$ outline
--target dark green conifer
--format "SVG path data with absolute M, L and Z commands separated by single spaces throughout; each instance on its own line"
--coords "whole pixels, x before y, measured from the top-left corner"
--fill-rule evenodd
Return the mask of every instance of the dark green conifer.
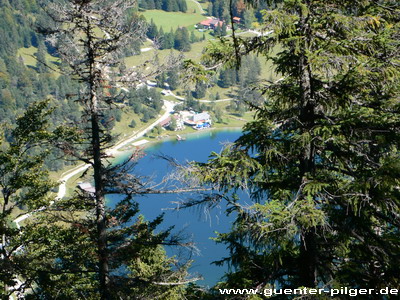
M 245 126 L 243 135 L 220 154 L 214 153 L 208 164 L 197 164 L 199 177 L 219 191 L 212 200 L 228 198 L 229 212 L 235 211 L 237 216 L 231 232 L 218 234 L 218 240 L 228 246 L 231 255 L 221 260 L 236 266 L 219 286 L 235 288 L 239 286 L 287 288 L 310 287 L 354 287 L 367 286 L 375 289 L 399 285 L 399 274 L 396 266 L 400 264 L 400 237 L 397 228 L 400 224 L 400 195 L 398 191 L 400 174 L 399 153 L 400 142 L 399 85 L 399 4 L 394 1 L 284 1 L 273 10 L 264 12 L 263 32 L 271 32 L 266 36 L 244 39 L 235 39 L 235 44 L 210 46 L 206 57 L 210 67 L 222 61 L 230 66 L 250 53 L 261 53 L 272 60 L 280 79 L 257 87 L 266 97 L 264 103 L 255 107 L 256 119 Z M 245 189 L 250 195 L 254 205 L 244 206 L 234 193 Z M 273 56 L 274 47 L 279 47 L 283 50 Z

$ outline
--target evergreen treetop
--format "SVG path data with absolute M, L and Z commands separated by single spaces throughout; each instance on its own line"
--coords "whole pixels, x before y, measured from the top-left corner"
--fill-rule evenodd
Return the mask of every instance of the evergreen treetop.
M 210 66 L 223 62 L 229 65 L 233 62 L 240 63 L 242 57 L 250 53 L 262 54 L 273 62 L 280 79 L 257 87 L 265 96 L 265 103 L 255 107 L 256 119 L 245 126 L 242 137 L 220 154 L 213 154 L 208 164 L 197 164 L 197 175 L 217 190 L 216 199 L 229 198 L 230 211 L 236 211 L 237 217 L 231 232 L 219 234 L 218 240 L 229 248 L 231 256 L 221 260 L 236 266 L 236 272 L 229 273 L 221 286 L 272 286 L 276 287 L 365 286 L 376 288 L 398 285 L 399 272 L 394 266 L 399 258 L 400 244 L 398 229 L 400 207 L 399 192 L 399 146 L 400 141 L 399 94 L 399 25 L 400 7 L 395 1 L 325 1 L 287 0 L 273 10 L 264 10 L 263 36 L 251 38 L 235 37 L 233 43 L 225 42 L 212 45 L 207 49 L 206 60 Z M 247 208 L 230 193 L 246 189 L 255 203 Z M 275 46 L 282 49 L 277 55 L 272 54 Z

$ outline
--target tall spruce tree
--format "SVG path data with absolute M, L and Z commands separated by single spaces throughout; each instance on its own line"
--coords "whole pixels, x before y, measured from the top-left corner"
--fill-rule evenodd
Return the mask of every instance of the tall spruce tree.
M 163 297 L 156 294 L 179 289 L 186 274 L 185 267 L 172 271 L 171 260 L 158 261 L 162 252 L 156 251 L 160 244 L 179 244 L 179 238 L 168 239 L 169 232 L 153 233 L 154 229 L 161 221 L 161 217 L 152 222 L 147 222 L 140 218 L 133 218 L 140 211 L 132 196 L 150 192 L 151 187 L 133 174 L 128 174 L 131 170 L 129 161 L 115 166 L 108 161 L 109 156 L 105 150 L 113 144 L 109 123 L 114 119 L 107 117 L 117 99 L 109 91 L 123 84 L 133 84 L 147 78 L 139 66 L 114 79 L 110 76 L 112 69 L 118 67 L 124 49 L 135 43 L 140 43 L 146 32 L 145 23 L 134 13 L 135 1 L 125 1 L 70 0 L 50 3 L 46 9 L 53 21 L 50 28 L 39 28 L 57 48 L 58 54 L 68 67 L 64 70 L 81 84 L 79 95 L 71 96 L 82 105 L 82 121 L 78 128 L 81 133 L 78 139 L 61 142 L 56 145 L 66 153 L 89 165 L 95 190 L 91 193 L 79 192 L 76 197 L 59 202 L 58 206 L 68 212 L 55 216 L 70 225 L 68 230 L 71 242 L 75 236 L 78 243 L 65 244 L 53 259 L 49 259 L 52 268 L 59 271 L 59 277 L 44 277 L 37 292 L 51 297 L 60 287 L 60 283 L 67 282 L 72 288 L 65 291 L 62 297 L 83 297 L 97 299 L 116 299 L 128 297 L 131 291 L 136 289 L 148 294 L 144 287 L 152 287 L 152 297 Z M 139 259 L 158 262 L 161 272 L 146 273 L 143 277 L 139 270 L 132 268 Z M 106 208 L 106 194 L 117 194 L 124 196 L 114 209 Z M 46 227 L 39 231 L 45 236 L 50 236 L 54 233 Z M 144 253 L 154 254 L 154 259 L 139 257 Z M 153 77 L 161 70 L 149 71 Z M 85 249 L 84 256 L 78 253 L 79 249 Z M 64 215 L 71 216 L 69 221 Z M 43 253 L 39 247 L 37 253 Z
M 243 136 L 219 154 L 214 153 L 207 164 L 194 164 L 191 169 L 207 184 L 211 184 L 215 189 L 214 199 L 209 196 L 203 201 L 228 199 L 229 211 L 236 211 L 237 216 L 231 232 L 219 234 L 218 241 L 227 245 L 231 255 L 220 262 L 229 262 L 235 268 L 220 286 L 273 287 L 277 288 L 316 287 L 332 288 L 339 286 L 379 288 L 399 285 L 400 241 L 400 196 L 399 189 L 400 161 L 399 50 L 400 8 L 397 1 L 328 1 L 286 0 L 269 11 L 264 11 L 264 23 L 262 31 L 271 33 L 252 38 L 234 38 L 235 43 L 210 46 L 205 61 L 211 64 L 240 62 L 240 57 L 252 53 L 262 54 L 273 62 L 282 79 L 256 87 L 265 95 L 265 104 L 255 107 L 256 119 L 244 126 Z M 247 190 L 255 204 L 245 207 L 235 194 L 239 190 Z M 278 46 L 283 50 L 273 56 L 273 49 Z

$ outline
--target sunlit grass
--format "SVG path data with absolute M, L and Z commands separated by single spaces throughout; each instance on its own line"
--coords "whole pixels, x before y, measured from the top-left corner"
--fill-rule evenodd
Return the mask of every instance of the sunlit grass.
M 172 29 L 175 30 L 179 27 L 187 27 L 199 23 L 206 18 L 199 13 L 168 12 L 161 10 L 147 10 L 142 13 L 150 24 L 152 19 L 156 25 L 163 28 L 164 32 L 168 32 Z

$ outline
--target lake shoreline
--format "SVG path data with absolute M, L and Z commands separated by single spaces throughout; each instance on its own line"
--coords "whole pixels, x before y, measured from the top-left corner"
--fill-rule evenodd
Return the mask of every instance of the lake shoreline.
M 225 210 L 226 203 L 222 202 L 214 207 L 205 210 L 199 207 L 184 209 L 180 208 L 180 204 L 192 198 L 201 197 L 201 194 L 190 193 L 175 193 L 135 195 L 135 200 L 140 210 L 140 214 L 147 220 L 153 220 L 163 214 L 163 221 L 156 230 L 167 230 L 173 227 L 172 234 L 184 233 L 189 239 L 195 243 L 198 253 L 184 252 L 185 256 L 193 258 L 193 264 L 189 270 L 190 274 L 202 274 L 203 279 L 196 283 L 202 286 L 214 286 L 224 275 L 228 271 L 226 266 L 216 266 L 211 263 L 229 255 L 225 245 L 216 243 L 211 239 L 217 236 L 215 232 L 229 232 L 234 220 L 232 215 L 226 215 Z M 168 187 L 157 185 L 165 179 L 171 180 L 172 185 L 176 185 L 179 176 L 175 177 L 173 167 L 168 160 L 164 160 L 159 156 L 173 157 L 175 162 L 183 165 L 190 161 L 207 162 L 212 152 L 219 153 L 226 143 L 233 142 L 241 136 L 242 132 L 241 128 L 215 128 L 211 130 L 204 130 L 185 135 L 187 141 L 176 141 L 175 134 L 160 140 L 154 140 L 144 145 L 145 149 L 143 155 L 139 155 L 140 159 L 134 160 L 134 167 L 130 172 L 136 176 L 147 179 L 158 188 Z M 116 194 L 107 196 L 107 205 L 112 208 L 124 197 Z M 183 249 L 167 247 L 166 252 L 169 257 L 182 254 Z M 123 156 L 118 157 L 119 162 L 127 161 L 135 150 L 128 149 Z M 113 163 L 119 163 L 115 159 Z
M 185 138 L 189 137 L 196 135 L 204 135 L 208 133 L 226 131 L 238 131 L 236 132 L 242 131 L 243 127 L 215 127 L 213 128 L 209 128 L 198 131 L 180 134 L 179 131 L 173 132 L 167 135 L 161 136 L 158 138 L 152 138 L 148 139 L 144 135 L 142 139 L 137 140 L 129 145 L 128 145 L 114 153 L 113 152 L 114 159 L 118 159 L 121 155 L 122 156 L 126 155 L 128 151 L 129 152 L 134 149 L 139 149 L 143 150 L 149 147 L 153 146 L 157 144 L 175 140 L 175 141 L 180 142 L 185 142 L 185 140 L 179 141 L 177 139 L 177 134 Z M 147 140 L 147 142 L 137 146 L 133 145 L 136 141 Z

